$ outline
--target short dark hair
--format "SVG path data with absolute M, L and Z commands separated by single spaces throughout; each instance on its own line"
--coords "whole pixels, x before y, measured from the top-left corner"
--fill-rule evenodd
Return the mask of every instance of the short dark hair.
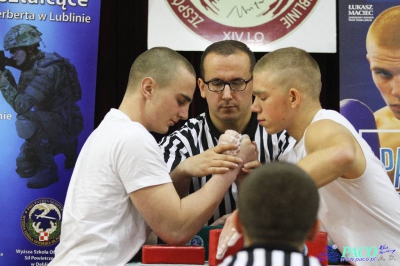
M 180 66 L 185 69 L 195 77 L 196 77 L 195 71 L 191 63 L 183 56 L 177 52 L 169 48 L 165 47 L 155 47 L 146 51 L 138 56 L 132 65 L 129 76 L 129 83 L 134 84 L 141 81 L 145 77 L 151 77 L 155 79 L 161 86 L 168 86 L 173 79 L 179 74 L 177 70 Z
M 246 44 L 239 41 L 233 40 L 224 40 L 222 41 L 216 42 L 208 46 L 204 52 L 202 54 L 200 64 L 200 77 L 204 78 L 204 60 L 208 54 L 213 53 L 215 53 L 219 55 L 226 56 L 240 52 L 243 52 L 248 55 L 250 62 L 250 71 L 252 74 L 255 63 L 256 65 L 256 60 L 254 54 L 249 48 Z
M 304 243 L 308 233 L 314 223 L 316 222 L 319 205 L 319 197 L 318 190 L 314 181 L 307 173 L 295 164 L 280 162 L 271 162 L 263 165 L 251 173 L 241 184 L 239 189 L 238 206 L 239 217 L 251 242 L 254 243 L 283 243 L 297 245 Z

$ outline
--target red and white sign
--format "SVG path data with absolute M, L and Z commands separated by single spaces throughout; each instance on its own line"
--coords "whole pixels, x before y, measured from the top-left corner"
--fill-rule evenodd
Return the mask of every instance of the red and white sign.
M 46 231 L 41 231 L 39 234 L 39 241 L 48 241 L 49 239 L 49 233 Z
M 271 51 L 282 47 L 295 46 L 311 52 L 336 52 L 336 7 L 335 0 L 224 0 L 149 0 L 149 11 L 148 48 L 156 46 L 167 46 L 176 50 L 203 50 L 213 42 L 229 39 L 238 40 L 247 44 L 254 52 L 261 51 Z

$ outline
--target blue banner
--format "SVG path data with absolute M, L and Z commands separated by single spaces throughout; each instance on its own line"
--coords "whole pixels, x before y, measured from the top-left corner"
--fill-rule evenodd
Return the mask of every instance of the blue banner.
M 339 40 L 340 62 L 340 112 L 349 119 L 360 133 L 368 142 L 378 158 L 382 161 L 396 190 L 400 193 L 400 118 L 397 114 L 400 107 L 400 97 L 392 81 L 398 80 L 398 70 L 400 66 L 400 59 L 398 55 L 400 50 L 400 44 L 393 41 L 392 46 L 386 46 L 390 39 L 398 41 L 399 37 L 391 32 L 398 32 L 399 23 L 387 23 L 384 29 L 375 31 L 387 34 L 370 34 L 370 51 L 367 51 L 366 43 L 367 35 L 371 25 L 382 13 L 394 8 L 400 11 L 400 0 L 339 0 Z M 386 15 L 386 22 L 396 21 Z M 368 52 L 370 56 L 370 63 L 367 57 Z
M 0 54 L 0 69 L 2 73 L 0 80 L 0 137 L 1 141 L 0 158 L 0 199 L 2 238 L 0 245 L 0 265 L 47 265 L 54 256 L 54 250 L 59 241 L 64 200 L 77 155 L 86 139 L 93 130 L 100 12 L 100 0 L 64 1 L 9 1 L 0 2 Z

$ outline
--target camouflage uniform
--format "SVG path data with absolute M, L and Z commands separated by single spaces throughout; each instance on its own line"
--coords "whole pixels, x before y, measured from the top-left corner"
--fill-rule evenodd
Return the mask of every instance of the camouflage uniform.
M 3 71 L 0 81 L 0 88 L 4 98 L 17 114 L 16 128 L 18 136 L 26 140 L 16 160 L 17 164 L 16 171 L 20 177 L 29 177 L 27 186 L 31 188 L 39 188 L 46 187 L 53 183 L 58 181 L 58 169 L 53 157 L 62 152 L 65 156 L 65 168 L 73 168 L 77 155 L 77 139 L 83 128 L 83 118 L 79 107 L 76 103 L 81 97 L 81 89 L 76 75 L 75 79 L 70 72 L 76 70 L 67 60 L 56 53 L 46 53 L 39 50 L 33 57 L 28 57 L 20 68 L 21 74 L 17 85 L 9 69 Z M 27 38 L 20 38 L 25 34 L 33 32 L 34 40 L 25 44 L 38 43 L 37 39 L 38 32 L 35 27 L 23 23 L 14 27 L 5 35 L 4 44 L 6 50 L 16 47 L 21 47 L 21 39 L 26 41 Z M 14 39 L 18 41 L 13 43 Z

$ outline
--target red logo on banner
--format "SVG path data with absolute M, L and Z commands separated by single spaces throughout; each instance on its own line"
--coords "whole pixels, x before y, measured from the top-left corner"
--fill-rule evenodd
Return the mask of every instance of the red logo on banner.
M 49 239 L 49 233 L 47 232 L 41 231 L 39 235 L 39 241 L 48 241 Z
M 208 40 L 213 42 L 223 40 L 237 40 L 247 43 L 264 45 L 270 43 L 283 37 L 292 31 L 303 22 L 314 8 L 317 2 L 322 0 L 233 0 L 227 1 L 219 0 L 166 0 L 172 10 L 183 23 L 194 32 Z

